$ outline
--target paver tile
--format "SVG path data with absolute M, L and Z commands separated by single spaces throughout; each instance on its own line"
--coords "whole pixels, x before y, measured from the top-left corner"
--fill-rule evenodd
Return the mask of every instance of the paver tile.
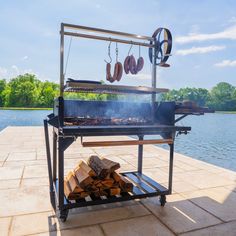
M 48 167 L 45 165 L 35 165 L 31 166 L 26 166 L 24 172 L 23 178 L 32 178 L 43 177 L 47 177 L 48 175 Z
M 222 222 L 213 216 L 192 203 L 186 199 L 177 194 L 167 197 L 167 204 L 163 207 L 160 206 L 159 199 L 158 197 L 142 200 L 142 201 L 149 209 L 154 214 L 171 229 L 176 233 L 181 233 L 200 228 L 217 224 Z
M 23 167 L 16 168 L 12 167 L 0 167 L 0 180 L 4 180 L 19 179 L 21 178 L 23 170 Z
M 189 199 L 189 200 L 193 202 L 204 209 L 223 220 L 223 221 L 227 221 L 236 220 L 236 192 L 231 191 L 231 190 L 224 187 L 216 187 L 218 188 L 214 188 L 196 191 L 195 192 L 183 193 L 182 195 Z
M 64 230 L 55 231 L 51 232 L 47 232 L 38 234 L 34 234 L 34 235 L 41 236 L 104 236 L 104 235 L 100 227 L 98 226 L 91 226 L 87 227 L 79 228 Z
M 39 187 L 31 187 L 14 189 L 0 190 L 0 201 L 5 204 L 0 204 L 0 217 L 4 217 L 23 214 L 35 213 L 40 212 L 47 211 L 51 210 L 51 206 L 49 198 L 49 194 L 48 187 L 44 186 Z
M 22 235 L 35 234 L 48 231 L 56 230 L 55 223 L 55 218 L 52 212 L 51 211 L 49 212 L 45 212 L 33 214 L 22 215 L 13 217 L 12 225 L 11 230 L 11 234 L 15 236 L 16 235 Z
M 5 218 L 0 218 L 0 235 L 3 236 L 7 236 L 9 233 L 10 226 L 11 222 L 11 218 L 9 217 Z
M 21 187 L 32 187 L 43 186 L 47 186 L 49 185 L 49 181 L 48 177 L 42 177 L 38 178 L 23 178 L 21 183 Z
M 220 236 L 224 235 L 231 236 L 235 236 L 236 234 L 236 221 L 232 221 L 234 222 L 225 223 L 214 226 L 209 227 L 204 229 L 202 229 L 192 232 L 181 234 L 181 236 Z
M 8 179 L 4 180 L 0 180 L 0 190 L 3 189 L 14 189 L 19 187 L 20 183 L 20 179 L 13 179 L 9 180 Z
M 170 232 L 168 228 L 167 228 L 158 220 L 153 216 L 143 216 L 145 217 L 141 217 L 124 220 L 113 222 L 102 224 L 102 228 L 103 228 L 106 234 L 106 235 L 121 236 L 127 235 L 132 236 L 154 235 L 161 236 L 173 236 L 174 234 Z
M 11 153 L 10 153 L 7 159 L 9 161 L 15 161 L 30 160 L 36 160 L 36 153 L 34 152 L 13 152 Z M 27 151 L 25 150 L 23 149 L 23 151 Z M 16 151 L 15 148 L 14 151 Z
M 130 202 L 129 204 L 112 204 L 104 205 L 105 207 L 101 206 L 91 207 L 78 209 L 74 209 L 68 217 L 67 222 L 63 223 L 58 220 L 57 221 L 57 228 L 64 229 L 75 227 L 88 226 L 88 225 L 97 224 L 108 222 L 116 220 L 125 219 L 127 218 L 141 216 L 150 214 L 150 212 L 144 207 L 140 204 Z

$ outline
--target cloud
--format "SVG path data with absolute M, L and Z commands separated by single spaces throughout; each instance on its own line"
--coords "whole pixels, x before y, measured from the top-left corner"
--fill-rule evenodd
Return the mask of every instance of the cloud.
M 176 52 L 177 55 L 180 55 L 185 56 L 191 54 L 201 54 L 217 51 L 225 49 L 225 46 L 221 46 L 211 45 L 212 46 L 202 47 L 193 47 L 188 49 L 184 49 L 178 50 Z
M 218 63 L 214 64 L 214 66 L 219 67 L 236 67 L 236 60 L 224 60 Z
M 17 75 L 21 74 L 20 73 L 20 70 L 19 69 L 16 65 L 12 65 L 11 68 L 15 73 Z
M 24 69 L 17 67 L 19 66 L 13 65 L 9 68 L 0 67 L 0 79 L 9 79 L 17 77 L 19 75 L 23 75 L 27 73 L 29 74 L 33 74 L 39 79 L 43 81 L 48 80 L 50 80 L 51 79 L 46 76 L 34 71 L 33 69 Z
M 8 70 L 6 68 L 2 67 L 0 67 L 0 78 L 5 78 L 7 76 Z
M 27 60 L 28 58 L 28 56 L 24 56 L 20 59 L 23 61 Z
M 234 16 L 230 18 L 228 22 L 231 23 L 236 23 L 236 17 Z
M 217 33 L 205 34 L 201 34 L 195 33 L 189 34 L 186 36 L 177 36 L 175 40 L 175 42 L 181 44 L 193 42 L 207 41 L 210 40 L 225 39 L 236 40 L 236 25 L 233 26 L 228 28 L 227 28 L 223 31 Z

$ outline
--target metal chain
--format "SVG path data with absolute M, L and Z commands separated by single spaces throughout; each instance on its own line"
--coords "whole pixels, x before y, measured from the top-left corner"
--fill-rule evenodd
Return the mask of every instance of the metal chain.
M 116 62 L 118 62 L 118 45 L 116 41 Z

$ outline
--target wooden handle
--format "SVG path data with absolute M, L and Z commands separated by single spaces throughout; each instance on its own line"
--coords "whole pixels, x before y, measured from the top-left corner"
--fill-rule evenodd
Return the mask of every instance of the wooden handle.
M 173 142 L 173 140 L 171 139 L 160 139 L 156 140 L 131 140 L 113 141 L 105 141 L 87 142 L 82 142 L 82 146 L 85 147 L 92 147 L 109 146 L 120 146 L 133 145 L 137 145 L 154 144 L 172 144 Z

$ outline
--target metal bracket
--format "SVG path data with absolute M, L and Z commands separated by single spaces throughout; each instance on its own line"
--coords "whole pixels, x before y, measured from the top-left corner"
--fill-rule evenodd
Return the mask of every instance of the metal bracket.
M 176 119 L 175 119 L 174 123 L 176 123 L 184 118 L 190 114 L 185 114 L 181 116 Z
M 77 139 L 73 136 L 69 137 L 65 137 L 59 136 L 59 142 L 61 142 L 60 145 L 61 149 L 64 151 Z

